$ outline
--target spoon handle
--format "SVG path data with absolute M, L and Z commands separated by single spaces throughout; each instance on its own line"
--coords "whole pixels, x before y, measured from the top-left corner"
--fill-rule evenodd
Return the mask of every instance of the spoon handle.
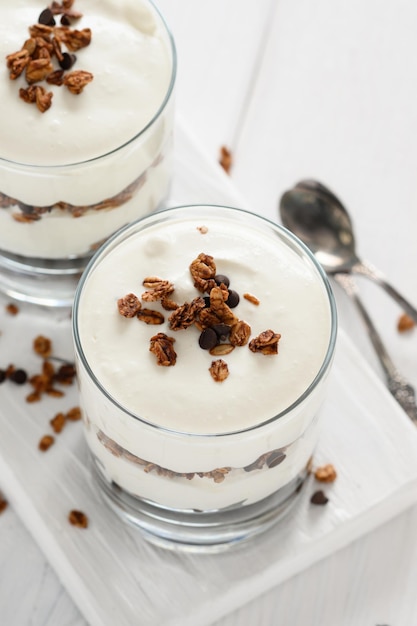
M 363 303 L 359 296 L 357 287 L 351 275 L 347 273 L 338 273 L 333 275 L 334 278 L 338 283 L 352 299 L 356 306 L 366 326 L 371 341 L 379 359 L 387 380 L 388 388 L 390 392 L 410 418 L 417 424 L 417 408 L 414 389 L 399 373 L 387 351 L 378 332 Z
M 398 292 L 385 278 L 382 274 L 366 261 L 359 261 L 352 266 L 352 272 L 359 274 L 373 280 L 383 288 L 399 305 L 403 310 L 406 313 L 417 323 L 417 309 Z

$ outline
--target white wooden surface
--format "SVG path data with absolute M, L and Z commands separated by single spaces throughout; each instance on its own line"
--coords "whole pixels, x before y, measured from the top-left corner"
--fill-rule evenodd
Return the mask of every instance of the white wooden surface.
M 317 177 L 338 193 L 352 212 L 360 252 L 381 269 L 411 299 L 417 303 L 417 234 L 415 165 L 417 161 L 417 5 L 411 0 L 383 3 L 376 0 L 256 0 L 158 0 L 176 37 L 179 55 L 178 109 L 202 146 L 215 161 L 221 143 L 233 149 L 235 162 L 231 177 L 255 211 L 277 218 L 277 203 L 282 191 L 302 177 Z M 396 519 L 300 574 L 220 622 L 215 626 L 276 626 L 360 626 L 382 624 L 408 626 L 417 623 L 417 505 Z M 85 622 L 11 509 L 0 517 L 0 623 L 9 626 L 84 626 Z M 378 288 L 362 280 L 360 288 L 400 370 L 417 386 L 417 333 L 399 337 L 395 329 L 398 310 Z M 379 367 L 356 315 L 349 302 L 336 289 L 342 326 L 348 331 L 379 376 Z

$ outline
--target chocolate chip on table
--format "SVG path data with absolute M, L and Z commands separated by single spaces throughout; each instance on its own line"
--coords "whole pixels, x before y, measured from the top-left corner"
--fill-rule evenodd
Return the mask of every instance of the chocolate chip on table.
M 230 308 L 234 308 L 239 304 L 240 298 L 239 294 L 235 291 L 233 290 L 229 290 L 229 295 L 227 301 L 226 299 L 226 303 Z
M 323 505 L 327 504 L 329 500 L 322 490 L 318 490 L 311 496 L 310 501 L 312 504 L 319 505 Z
M 222 283 L 223 284 L 227 287 L 229 287 L 230 283 L 230 282 L 229 278 L 226 275 L 218 274 L 214 277 L 214 280 L 219 287 Z
M 38 23 L 47 26 L 54 26 L 56 23 L 52 12 L 49 8 L 45 8 L 40 14 L 38 19 Z
M 0 514 L 4 512 L 8 506 L 8 502 L 2 495 L 0 491 Z
M 25 370 L 21 369 L 16 369 L 11 373 L 9 378 L 15 383 L 19 385 L 23 385 L 27 380 L 27 374 Z
M 64 14 L 63 16 L 62 14 L 60 21 L 61 25 L 65 26 L 69 26 L 71 25 L 71 21 L 68 15 Z
M 199 340 L 199 344 L 201 348 L 205 350 L 209 350 L 216 346 L 218 342 L 218 338 L 217 334 L 213 328 L 210 327 L 203 330 L 200 335 Z

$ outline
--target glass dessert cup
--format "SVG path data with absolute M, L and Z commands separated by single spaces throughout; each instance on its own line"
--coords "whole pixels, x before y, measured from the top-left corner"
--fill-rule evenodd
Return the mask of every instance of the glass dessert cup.
M 152 113 L 143 124 L 138 114 L 141 104 L 135 105 L 131 120 L 133 128 L 139 128 L 133 136 L 125 134 L 119 143 L 109 142 L 109 147 L 91 157 L 74 161 L 36 162 L 36 143 L 34 162 L 20 162 L 0 152 L 0 290 L 15 299 L 51 307 L 72 306 L 75 289 L 82 272 L 97 248 L 120 228 L 144 215 L 163 208 L 169 193 L 173 164 L 174 91 L 176 72 L 176 53 L 173 38 L 159 12 L 150 0 L 141 0 L 140 10 L 154 26 L 168 59 L 169 67 L 167 84 Z M 84 123 L 88 113 L 80 105 L 80 120 Z M 50 129 L 65 123 L 65 112 L 63 121 L 51 122 Z M 83 102 L 84 94 L 71 97 L 77 99 L 76 106 Z M 42 121 L 55 112 L 38 113 Z M 31 107 L 20 102 L 16 95 L 17 107 Z M 78 128 L 73 128 L 73 135 L 80 132 Z M 74 101 L 69 101 L 69 108 L 74 107 Z M 92 85 L 100 79 L 95 76 Z M 96 43 L 93 35 L 91 47 Z M 58 111 L 59 102 L 53 108 Z
M 337 327 L 335 302 L 325 274 L 308 249 L 288 231 L 264 218 L 243 210 L 213 206 L 195 206 L 169 209 L 141 219 L 118 232 L 94 256 L 83 275 L 77 289 L 73 312 L 73 333 L 85 435 L 92 459 L 93 475 L 104 498 L 121 518 L 138 527 L 147 539 L 160 545 L 191 550 L 220 550 L 255 536 L 277 523 L 295 504 L 309 471 L 320 431 L 320 407 L 324 399 L 335 346 Z M 279 355 L 268 352 L 258 353 L 239 343 L 232 355 L 225 351 L 222 360 L 229 362 L 229 376 L 223 381 L 212 379 L 207 371 L 216 351 L 211 353 L 198 346 L 200 328 L 182 328 L 173 332 L 178 359 L 174 367 L 154 367 L 149 347 L 137 351 L 138 372 L 135 393 L 138 403 L 134 410 L 128 399 L 107 381 L 117 378 L 116 370 L 132 369 L 132 355 L 123 355 L 123 334 L 142 328 L 150 336 L 159 330 L 140 321 L 123 318 L 117 310 L 117 300 L 131 291 L 129 279 L 124 286 L 118 269 L 115 274 L 119 284 L 106 295 L 98 281 L 103 273 L 105 282 L 112 283 L 108 269 L 114 265 L 114 256 L 144 240 L 143 248 L 151 257 L 150 267 L 173 246 L 175 254 L 191 262 L 200 246 L 208 255 L 216 239 L 221 240 L 214 254 L 219 272 L 224 268 L 240 289 L 240 304 L 232 310 L 250 321 L 254 337 L 258 317 L 265 315 L 273 328 L 283 324 Z M 307 373 L 299 374 L 305 358 L 311 351 L 302 330 L 285 328 L 289 319 L 303 315 L 302 306 L 310 307 L 309 295 L 304 295 L 291 283 L 305 270 L 309 278 L 304 292 L 313 291 L 317 309 L 307 311 L 313 325 L 321 327 L 320 345 L 310 346 L 317 357 Z M 117 354 L 105 342 L 114 368 L 106 379 L 92 354 L 92 344 L 104 343 L 100 328 L 108 323 L 94 309 L 98 298 L 108 306 L 121 334 Z M 299 293 L 301 300 L 278 320 L 275 305 L 268 303 L 266 298 L 276 299 L 276 289 L 282 294 L 281 283 L 275 285 L 275 271 L 268 271 L 268 289 L 264 290 L 258 279 L 257 271 L 273 266 L 274 259 L 267 256 L 276 248 L 281 270 L 279 281 L 289 282 L 289 293 Z M 239 283 L 239 271 L 246 281 L 248 274 L 242 250 L 253 270 L 257 255 L 256 247 L 267 254 L 253 274 L 252 295 L 245 293 Z M 154 276 L 140 257 L 135 268 L 137 290 L 145 276 Z M 194 350 L 190 362 L 191 371 L 181 370 L 181 350 Z M 184 225 L 193 242 L 189 253 L 177 235 Z M 302 334 L 300 353 L 290 358 L 292 338 Z M 285 375 L 284 386 L 294 388 L 286 400 L 284 391 L 276 396 L 274 389 Z M 294 274 L 284 275 L 289 261 L 297 267 Z M 178 376 L 170 387 L 167 378 L 177 369 Z M 226 242 L 229 248 L 223 259 L 220 251 Z M 139 361 L 146 362 L 142 374 Z M 236 232 L 235 242 L 227 237 Z M 131 380 L 125 389 L 132 389 Z

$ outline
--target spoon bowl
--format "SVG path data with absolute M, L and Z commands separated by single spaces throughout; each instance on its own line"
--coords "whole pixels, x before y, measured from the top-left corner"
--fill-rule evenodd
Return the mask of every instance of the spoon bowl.
M 297 235 L 313 252 L 327 273 L 350 271 L 359 260 L 355 251 L 355 242 L 352 224 L 347 212 L 334 195 L 322 185 L 313 181 L 302 181 L 292 189 L 284 193 L 281 200 L 280 211 L 283 225 Z
M 362 275 L 375 281 L 388 293 L 417 324 L 417 309 L 408 301 L 369 263 L 359 258 L 356 252 L 356 246 L 352 222 L 346 209 L 334 193 L 317 180 L 302 180 L 282 195 L 279 208 L 283 225 L 299 237 L 312 251 L 323 268 L 328 274 L 349 273 L 354 273 Z

